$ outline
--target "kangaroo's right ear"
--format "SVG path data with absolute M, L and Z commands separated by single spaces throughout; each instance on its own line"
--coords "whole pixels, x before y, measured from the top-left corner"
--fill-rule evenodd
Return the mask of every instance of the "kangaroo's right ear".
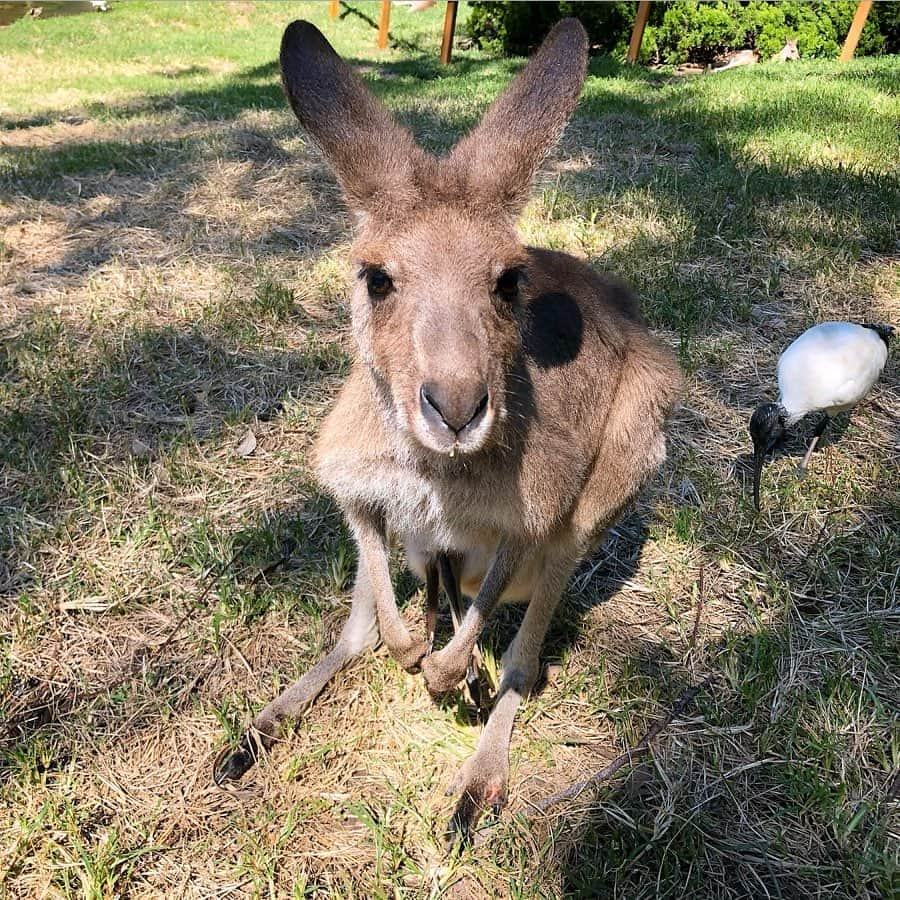
M 288 99 L 298 119 L 322 150 L 334 169 L 351 207 L 361 213 L 415 201 L 416 168 L 426 157 L 409 132 L 398 124 L 387 110 L 370 92 L 355 73 L 340 58 L 319 30 L 309 22 L 297 20 L 288 26 L 282 38 L 280 60 L 283 84 Z
M 586 76 L 588 53 L 588 39 L 584 28 L 577 19 L 567 18 L 556 24 L 538 50 L 511 84 L 490 107 L 480 124 L 456 146 L 447 163 L 474 200 L 498 205 L 516 215 L 526 202 L 533 177 L 547 153 L 559 138 L 576 105 Z

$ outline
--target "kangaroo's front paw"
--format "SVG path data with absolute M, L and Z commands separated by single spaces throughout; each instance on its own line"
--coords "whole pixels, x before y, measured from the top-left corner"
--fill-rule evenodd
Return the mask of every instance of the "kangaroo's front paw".
M 463 765 L 448 791 L 448 795 L 462 794 L 448 825 L 447 836 L 451 843 L 470 844 L 479 820 L 484 812 L 489 808 L 496 817 L 508 802 L 508 762 L 505 756 L 499 757 L 494 754 L 476 753 Z
M 418 673 L 423 659 L 429 650 L 427 641 L 414 639 L 411 638 L 408 642 L 400 645 L 388 645 L 388 649 L 391 655 L 404 670 L 412 674 Z
M 428 691 L 434 696 L 439 696 L 455 689 L 465 677 L 468 665 L 468 658 L 462 657 L 451 650 L 451 644 L 443 649 L 426 657 L 422 662 L 422 670 Z

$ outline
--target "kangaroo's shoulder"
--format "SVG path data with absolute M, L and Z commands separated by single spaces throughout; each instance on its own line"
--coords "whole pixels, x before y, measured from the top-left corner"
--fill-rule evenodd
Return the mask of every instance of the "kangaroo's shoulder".
M 581 259 L 559 251 L 528 247 L 528 253 L 532 263 L 530 275 L 533 281 L 532 292 L 538 299 L 545 295 L 569 296 L 585 318 L 593 319 L 602 318 L 609 324 L 616 322 L 644 325 L 637 298 L 626 282 L 612 275 L 597 270 Z

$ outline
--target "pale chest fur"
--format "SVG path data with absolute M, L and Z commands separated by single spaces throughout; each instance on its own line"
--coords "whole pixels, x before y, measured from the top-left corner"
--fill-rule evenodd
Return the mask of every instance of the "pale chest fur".
M 580 490 L 580 480 L 561 477 L 572 473 L 572 468 L 563 466 L 555 470 L 559 483 L 547 472 L 531 482 L 521 474 L 529 469 L 516 454 L 448 461 L 439 473 L 425 469 L 404 447 L 402 439 L 392 432 L 373 405 L 358 402 L 365 382 L 351 376 L 323 427 L 316 448 L 316 471 L 320 482 L 348 514 L 354 510 L 382 517 L 392 538 L 404 546 L 409 567 L 422 578 L 427 560 L 440 552 L 451 552 L 463 558 L 461 578 L 464 593 L 474 595 L 496 552 L 501 538 L 529 536 L 536 544 L 554 528 L 563 525 Z M 504 595 L 507 600 L 526 600 L 543 557 L 537 551 Z
M 452 487 L 429 478 L 411 466 L 405 466 L 388 457 L 364 457 L 330 447 L 329 452 L 319 457 L 318 477 L 345 508 L 362 508 L 382 514 L 390 535 L 404 547 L 407 563 L 415 574 L 424 579 L 427 562 L 438 552 L 451 552 L 463 559 L 461 578 L 463 593 L 473 596 L 491 563 L 502 536 L 509 532 L 511 523 L 522 521 L 517 504 L 509 501 L 515 492 L 498 488 L 483 490 L 479 500 L 477 487 L 464 480 L 455 482 Z M 504 599 L 523 600 L 529 596 L 539 561 L 535 559 L 514 581 Z M 491 494 L 490 502 L 485 503 L 485 493 Z
M 360 448 L 346 445 L 339 448 L 331 447 L 318 458 L 318 477 L 345 509 L 357 508 L 375 512 L 383 516 L 390 532 L 398 536 L 418 532 L 428 535 L 436 550 L 453 550 L 468 542 L 472 534 L 493 530 L 485 521 L 483 508 L 474 509 L 470 504 L 459 504 L 457 491 L 451 491 L 411 466 L 404 465 L 388 455 L 366 455 L 358 452 Z
M 325 423 L 315 447 L 317 477 L 345 510 L 357 509 L 382 516 L 394 535 L 420 534 L 432 550 L 464 550 L 471 545 L 498 541 L 502 536 L 527 537 L 540 541 L 567 516 L 582 487 L 584 463 L 565 459 L 575 443 L 561 428 L 559 434 L 545 438 L 541 447 L 562 464 L 551 468 L 528 465 L 533 446 L 460 457 L 429 465 L 411 452 L 399 428 L 385 420 L 385 414 L 373 399 L 365 373 L 354 369 Z

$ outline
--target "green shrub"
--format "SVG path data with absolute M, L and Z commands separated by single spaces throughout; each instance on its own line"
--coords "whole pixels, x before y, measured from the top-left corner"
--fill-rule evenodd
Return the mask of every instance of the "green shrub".
M 813 3 L 808 4 L 795 2 L 783 4 L 787 36 L 797 39 L 801 57 L 832 57 L 837 56 L 850 28 L 857 6 L 855 0 L 845 0 L 845 2 Z M 863 30 L 856 53 L 862 55 L 881 53 L 884 42 L 871 15 Z M 753 3 L 754 8 L 768 4 Z M 778 41 L 773 38 L 770 45 Z
M 787 39 L 796 40 L 802 57 L 836 57 L 848 31 L 857 7 L 855 0 L 837 0 L 833 2 L 766 2 L 762 0 L 719 0 L 715 2 L 679 2 L 653 3 L 640 58 L 678 64 L 689 61 L 707 63 L 729 51 L 754 47 L 764 60 L 779 52 Z M 572 14 L 586 26 L 592 47 L 624 54 L 638 5 L 633 2 L 594 3 L 576 2 L 473 2 L 467 26 L 468 35 L 482 48 L 510 54 L 531 53 L 558 19 Z M 900 3 L 876 2 L 861 36 L 856 54 L 865 55 L 900 51 Z
M 884 40 L 883 53 L 894 54 L 900 53 L 900 3 L 894 2 L 877 2 L 873 7 L 869 18 L 875 20 L 875 26 Z
M 669 4 L 655 35 L 658 52 L 663 60 L 674 64 L 689 61 L 707 63 L 727 51 L 755 48 L 763 59 L 767 59 L 781 50 L 786 40 L 796 40 L 801 57 L 833 57 L 837 55 L 848 31 L 857 7 L 855 0 L 816 3 L 778 2 L 722 0 L 714 3 L 676 2 Z M 860 38 L 857 53 L 862 55 L 883 53 L 886 38 L 879 31 L 878 17 L 870 16 Z
M 468 38 L 477 46 L 488 51 L 499 52 L 503 50 L 505 39 L 505 29 L 502 29 L 502 9 L 505 4 L 498 2 L 472 2 L 469 16 L 465 23 L 464 31 Z
M 559 17 L 572 16 L 578 18 L 587 30 L 592 47 L 607 51 L 620 50 L 623 55 L 626 49 L 635 18 L 637 4 L 626 2 L 559 2 Z
M 796 6 L 801 4 L 766 3 L 750 3 L 746 8 L 743 16 L 746 26 L 744 33 L 746 45 L 756 48 L 762 59 L 767 59 L 781 50 L 787 40 L 798 40 L 798 48 L 802 56 L 809 55 L 799 41 L 799 36 L 792 31 L 787 22 L 785 14 L 785 5 Z
M 710 61 L 730 49 L 742 47 L 746 44 L 744 25 L 739 4 L 734 2 L 694 3 L 686 2 L 675 2 L 665 11 L 662 23 L 656 31 L 656 41 L 660 54 L 665 61 L 679 63 L 690 61 L 702 63 Z

